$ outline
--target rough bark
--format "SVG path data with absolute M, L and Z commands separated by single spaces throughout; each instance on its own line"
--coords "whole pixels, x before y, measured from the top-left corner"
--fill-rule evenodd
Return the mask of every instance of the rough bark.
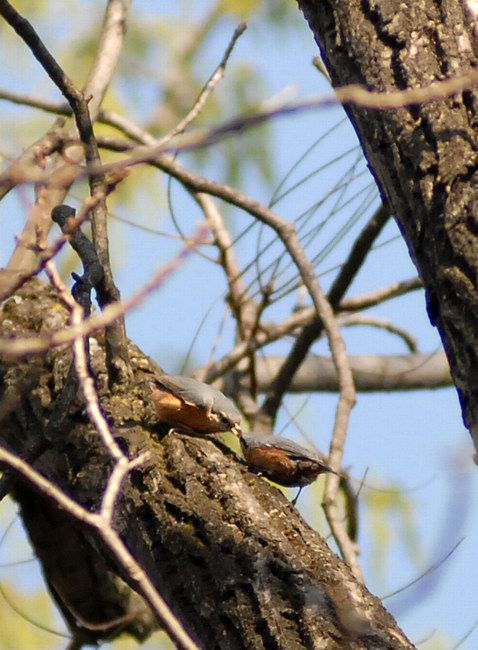
M 278 489 L 248 472 L 239 458 L 220 441 L 168 432 L 155 420 L 147 385 L 156 370 L 153 364 L 131 344 L 130 351 L 135 381 L 121 393 L 110 394 L 107 387 L 102 337 L 92 341 L 93 364 L 104 409 L 121 445 L 131 456 L 147 449 L 152 454 L 147 464 L 134 470 L 125 481 L 115 513 L 115 528 L 194 638 L 205 648 L 265 650 L 311 648 L 390 649 L 413 648 L 378 600 L 352 578 L 350 571 L 305 522 Z M 30 461 L 35 468 L 90 510 L 97 508 L 112 465 L 78 398 L 63 419 L 60 432 L 48 421 L 70 365 L 71 349 L 55 349 L 44 355 L 1 364 L 1 443 Z M 84 629 L 88 639 L 114 637 L 121 628 L 142 639 L 155 627 L 147 608 L 140 605 L 126 584 L 128 579 L 91 532 L 78 525 L 19 478 L 7 473 L 10 491 L 19 502 L 26 527 L 53 594 L 62 607 L 71 626 Z M 42 332 L 64 326 L 66 316 L 53 291 L 35 280 L 2 305 L 0 336 Z
M 464 418 L 473 434 L 478 428 L 478 271 L 478 200 L 477 93 L 469 90 L 451 98 L 427 104 L 389 110 L 371 110 L 350 106 L 346 108 L 359 137 L 371 168 L 385 197 L 389 201 L 426 288 L 428 311 L 432 323 L 438 327 L 449 361 L 453 378 L 461 400 Z M 406 3 L 396 0 L 297 0 L 312 30 L 335 87 L 359 82 L 371 90 L 381 91 L 425 87 L 434 81 L 465 73 L 476 64 L 478 45 L 475 17 L 467 12 L 467 4 L 457 0 L 416 0 Z

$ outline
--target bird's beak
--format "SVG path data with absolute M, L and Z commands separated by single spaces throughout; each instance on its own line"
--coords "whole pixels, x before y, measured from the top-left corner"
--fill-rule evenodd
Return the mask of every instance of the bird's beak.
M 238 423 L 231 428 L 231 431 L 236 437 L 241 438 L 242 431 L 240 426 Z

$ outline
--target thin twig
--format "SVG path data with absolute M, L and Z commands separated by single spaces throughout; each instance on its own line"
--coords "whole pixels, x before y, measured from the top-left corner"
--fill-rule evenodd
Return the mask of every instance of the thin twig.
M 328 295 L 331 303 L 336 308 L 340 301 L 351 284 L 357 273 L 362 266 L 374 243 L 391 216 L 389 208 L 385 205 L 381 204 L 363 228 L 354 242 L 347 259 L 341 267 L 340 271 L 333 283 Z
M 200 130 L 190 134 L 189 139 L 181 144 L 179 148 L 186 149 L 209 146 L 216 143 L 225 137 L 229 136 L 269 121 L 274 118 L 312 110 L 322 109 L 340 104 L 350 104 L 365 108 L 381 110 L 389 110 L 441 101 L 474 87 L 478 82 L 478 70 L 472 69 L 468 73 L 447 79 L 433 81 L 428 86 L 401 90 L 369 91 L 361 84 L 354 84 L 334 89 L 334 94 L 312 98 L 255 111 L 253 115 L 240 115 L 209 131 Z M 138 151 L 126 161 L 122 163 L 127 166 L 149 161 L 155 158 L 161 153 L 164 146 L 158 148 L 156 143 L 151 143 L 152 149 Z M 120 116 L 109 113 L 107 118 L 111 124 L 119 128 L 121 120 Z M 49 102 L 44 102 L 43 109 L 50 110 Z M 130 130 L 127 124 L 125 134 Z M 142 141 L 141 136 L 134 139 Z
M 66 121 L 63 117 L 56 119 L 51 129 L 36 142 L 27 149 L 20 157 L 15 160 L 11 161 L 7 169 L 0 174 L 0 200 L 4 198 L 14 187 L 28 179 L 28 182 L 33 182 L 40 181 L 43 176 L 43 169 L 45 160 L 54 153 L 59 151 L 63 147 L 64 137 L 64 128 Z
M 89 364 L 88 357 L 87 337 L 80 335 L 74 339 L 73 344 L 75 379 L 75 387 L 79 384 L 82 390 L 86 408 L 91 421 L 98 433 L 115 464 L 123 466 L 128 465 L 129 461 L 120 448 L 115 439 L 103 414 L 93 380 L 88 368 Z M 46 271 L 53 285 L 56 289 L 62 301 L 70 311 L 70 321 L 72 326 L 80 327 L 84 321 L 84 306 L 74 299 L 61 279 L 52 260 L 49 260 L 46 265 Z M 80 234 L 76 232 L 77 243 L 82 247 Z M 87 238 L 82 234 L 83 239 Z
M 263 110 L 257 110 L 252 114 L 240 115 L 211 130 L 198 130 L 189 134 L 180 145 L 175 146 L 175 150 L 190 150 L 213 145 L 227 137 L 235 135 L 277 117 L 282 117 L 297 113 L 343 104 L 350 104 L 378 110 L 389 110 L 443 100 L 471 88 L 478 83 L 478 70 L 473 69 L 469 73 L 448 79 L 436 81 L 425 87 L 388 91 L 369 91 L 360 84 L 355 84 L 335 89 L 334 95 L 306 99 L 298 102 L 269 107 Z M 163 152 L 165 148 L 154 146 L 149 149 L 138 149 L 127 159 L 122 161 L 120 165 L 129 166 L 138 164 L 154 159 Z M 111 167 L 105 165 L 103 172 Z
M 392 598 L 408 589 L 415 584 L 419 582 L 432 573 L 443 566 L 446 561 L 452 556 L 465 539 L 464 535 L 457 542 L 453 544 L 452 548 L 445 553 L 443 557 L 434 562 L 424 571 L 417 576 L 412 580 L 392 592 L 388 593 L 381 597 L 381 600 Z
M 109 326 L 126 313 L 141 304 L 150 294 L 156 290 L 177 270 L 196 247 L 206 242 L 210 231 L 206 226 L 202 226 L 184 249 L 168 264 L 160 267 L 140 290 L 128 299 L 106 306 L 101 313 L 92 315 L 80 325 L 66 327 L 45 336 L 33 337 L 18 337 L 14 340 L 0 337 L 0 353 L 6 357 L 13 358 L 42 353 L 53 347 L 70 344 L 79 336 L 88 336 Z
M 365 226 L 353 245 L 348 257 L 333 283 L 328 295 L 330 303 L 333 309 L 337 309 L 337 305 L 362 265 L 374 242 L 389 218 L 389 211 L 381 205 Z M 273 388 L 262 405 L 262 412 L 274 421 L 286 390 L 297 370 L 307 355 L 313 343 L 323 331 L 323 325 L 318 315 L 314 313 L 314 318 L 305 327 L 298 337 L 278 374 Z
M 55 257 L 58 253 L 70 239 L 72 234 L 78 228 L 89 218 L 89 211 L 94 200 L 90 197 L 85 200 L 82 210 L 79 215 L 75 218 L 70 219 L 67 234 L 62 234 L 48 246 L 46 242 L 41 246 L 31 246 L 37 255 L 38 260 L 36 267 L 26 273 L 18 273 L 10 279 L 7 286 L 0 280 L 0 301 L 2 301 L 11 295 L 19 289 L 29 280 L 40 273 L 44 269 L 47 262 Z M 0 270 L 0 279 L 2 272 Z
M 355 314 L 353 315 L 346 315 L 339 318 L 339 322 L 342 327 L 361 326 L 365 326 L 372 327 L 384 330 L 399 337 L 405 344 L 411 353 L 416 353 L 418 350 L 417 339 L 407 330 L 394 324 L 391 321 L 374 317 L 365 316 L 361 314 Z
M 117 462 L 109 478 L 107 487 L 102 498 L 102 503 L 100 511 L 105 520 L 112 524 L 114 510 L 120 490 L 122 482 L 131 471 L 143 464 L 150 458 L 149 452 L 144 452 L 129 461 L 124 457 Z
M 231 237 L 225 225 L 220 212 L 215 202 L 209 195 L 192 192 L 191 194 L 202 208 L 215 239 L 215 244 L 219 250 L 221 266 L 225 274 L 228 285 L 228 294 L 227 299 L 236 323 L 237 330 L 236 341 L 250 341 L 253 337 L 254 324 L 259 316 L 258 306 L 248 298 L 247 290 L 243 278 L 235 253 Z M 248 370 L 251 384 L 248 395 L 255 394 L 254 361 L 254 356 L 252 351 L 249 356 Z M 243 412 L 249 415 L 249 410 L 241 399 L 241 395 L 236 390 L 236 398 Z M 209 358 L 213 359 L 213 351 L 216 346 L 216 342 Z M 203 370 L 207 374 L 207 367 Z M 257 411 L 255 404 L 253 410 Z
M 3 100 L 8 101 L 14 104 L 39 109 L 51 114 L 60 115 L 71 116 L 72 112 L 70 107 L 67 103 L 63 103 L 53 100 L 35 97 L 30 95 L 9 90 L 10 89 L 0 89 L 0 99 Z
M 83 342 L 84 336 L 77 336 L 73 343 L 73 347 L 75 366 L 79 382 L 82 389 L 84 399 L 89 418 L 94 425 L 111 457 L 115 463 L 127 463 L 128 459 L 124 454 L 115 439 L 101 408 L 93 379 L 88 370 L 88 364 Z M 80 330 L 84 321 L 81 307 L 76 302 L 71 314 L 71 324 Z
M 93 123 L 97 120 L 101 105 L 117 66 L 122 52 L 131 8 L 131 0 L 108 0 L 100 32 L 98 44 L 95 55 L 90 67 L 84 89 L 84 95 L 88 101 L 89 114 Z
M 49 76 L 65 97 L 71 107 L 83 146 L 87 167 L 98 168 L 102 165 L 93 131 L 87 99 L 84 93 L 78 89 L 48 50 L 31 24 L 12 7 L 8 0 L 0 0 L 0 14 L 26 43 Z M 121 31 L 124 32 L 124 21 L 128 3 L 117 0 L 110 0 L 104 23 L 96 61 L 96 69 L 91 71 L 87 87 L 97 92 L 94 100 L 95 114 L 100 104 L 108 82 L 112 74 L 121 49 L 122 35 L 114 30 L 121 21 Z M 100 302 L 101 306 L 117 301 L 121 297 L 114 282 L 110 263 L 107 230 L 107 219 L 106 198 L 108 190 L 104 173 L 100 171 L 88 172 L 91 196 L 98 199 L 92 210 L 92 229 L 95 248 L 104 272 L 104 277 L 98 288 Z M 106 332 L 107 348 L 107 359 L 110 382 L 116 383 L 124 381 L 131 373 L 128 356 L 124 322 L 121 318 Z
M 257 306 L 249 300 L 246 288 L 234 250 L 231 237 L 225 225 L 221 214 L 213 199 L 208 194 L 198 193 L 192 193 L 193 197 L 204 212 L 208 224 L 214 236 L 215 242 L 220 254 L 220 262 L 225 274 L 228 285 L 228 301 L 237 322 L 239 332 L 242 339 L 246 338 L 247 324 L 253 321 Z
M 369 293 L 345 299 L 341 302 L 339 308 L 341 312 L 348 312 L 366 309 L 382 303 L 387 300 L 397 297 L 416 290 L 423 289 L 423 284 L 420 278 L 413 278 L 408 280 L 402 281 L 374 291 Z
M 155 146 L 161 148 L 165 147 L 172 139 L 186 130 L 187 126 L 195 120 L 204 107 L 209 97 L 215 88 L 224 76 L 226 65 L 237 41 L 247 28 L 246 22 L 241 22 L 235 30 L 231 39 L 226 49 L 221 61 L 202 89 L 188 114 L 183 118 L 180 121 L 169 133 L 157 140 Z
M 472 626 L 470 626 L 466 633 L 452 646 L 451 650 L 459 650 L 459 649 L 463 644 L 471 635 L 474 632 L 478 625 L 478 620 L 475 620 L 475 621 Z
M 28 615 L 18 606 L 15 603 L 0 582 L 0 595 L 6 603 L 15 614 L 35 627 L 45 632 L 64 639 L 71 639 L 70 635 L 58 631 L 52 628 L 47 626 L 39 620 L 35 620 Z

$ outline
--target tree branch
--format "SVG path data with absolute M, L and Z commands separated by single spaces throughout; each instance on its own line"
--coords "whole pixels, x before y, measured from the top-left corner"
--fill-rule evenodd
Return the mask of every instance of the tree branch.
M 349 360 L 357 392 L 369 392 L 427 390 L 452 386 L 449 366 L 446 356 L 442 351 L 428 354 L 420 353 L 401 355 L 349 355 Z M 288 389 L 288 393 L 338 392 L 338 381 L 332 360 L 327 356 L 309 355 L 299 367 Z M 256 359 L 257 384 L 258 392 L 266 395 L 273 383 L 276 374 L 284 362 L 284 358 L 279 356 L 266 356 Z M 231 375 L 226 373 L 216 384 L 223 391 L 230 392 L 230 383 L 235 381 L 234 373 Z
M 25 42 L 55 84 L 66 98 L 72 110 L 84 149 L 84 153 L 87 164 L 92 167 L 99 167 L 101 162 L 94 134 L 87 100 L 84 93 L 79 90 L 50 53 L 30 23 L 17 12 L 7 0 L 0 0 L 0 13 L 3 17 Z M 108 83 L 115 68 L 121 47 L 126 16 L 130 2 L 123 0 L 110 0 L 103 25 L 100 46 L 95 62 L 95 68 L 91 70 L 86 89 L 96 91 L 93 107 L 96 114 Z M 105 177 L 101 171 L 88 173 L 91 196 L 98 199 L 95 203 L 92 212 L 93 241 L 104 272 L 104 278 L 98 289 L 100 307 L 119 300 L 120 296 L 112 275 L 108 249 L 106 200 L 107 188 Z M 111 383 L 121 383 L 129 373 L 129 361 L 127 357 L 124 322 L 121 317 L 107 332 L 110 379 Z M 9 268 L 15 270 L 19 261 L 24 264 L 24 256 L 21 252 L 18 262 L 14 255 L 10 261 Z M 47 233 L 49 229 L 34 217 L 34 228 L 40 227 L 43 232 Z M 63 180 L 62 188 L 66 189 L 73 179 L 67 181 Z M 74 164 L 75 155 L 69 152 L 70 165 Z M 121 24 L 120 33 L 115 29 Z
M 390 216 L 389 212 L 382 204 L 363 229 L 353 245 L 346 262 L 342 266 L 329 292 L 329 300 L 333 309 L 337 309 L 338 304 L 362 265 L 373 244 Z M 320 335 L 323 329 L 322 320 L 316 316 L 307 324 L 299 335 L 283 365 L 279 371 L 271 391 L 266 398 L 262 407 L 262 412 L 274 420 L 284 395 L 298 368 L 306 357 L 312 344 Z

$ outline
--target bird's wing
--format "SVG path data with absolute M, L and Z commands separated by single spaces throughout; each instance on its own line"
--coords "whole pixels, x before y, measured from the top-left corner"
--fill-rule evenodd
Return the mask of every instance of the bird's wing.
M 170 375 L 161 375 L 158 379 L 159 383 L 178 397 L 191 406 L 195 406 L 206 409 L 212 407 L 214 401 L 214 397 L 211 393 L 212 387 L 189 377 Z

